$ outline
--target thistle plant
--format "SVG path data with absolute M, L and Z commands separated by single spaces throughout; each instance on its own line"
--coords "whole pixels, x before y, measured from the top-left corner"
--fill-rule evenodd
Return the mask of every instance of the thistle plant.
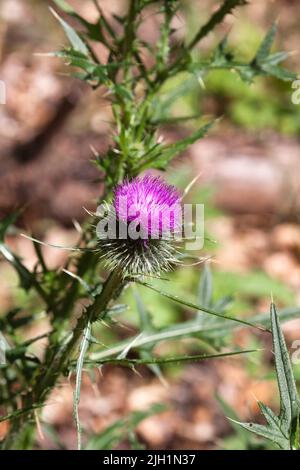
M 226 301 L 213 302 L 210 293 L 211 276 L 204 271 L 197 301 L 186 300 L 159 289 L 161 295 L 196 312 L 194 319 L 160 330 L 154 328 L 150 315 L 137 297 L 137 304 L 143 336 L 139 335 L 106 348 L 101 347 L 101 339 L 94 338 L 94 326 L 104 321 L 114 325 L 114 314 L 126 311 L 126 306 L 117 303 L 120 295 L 125 288 L 135 283 L 157 291 L 150 278 L 176 266 L 178 255 L 172 236 L 166 238 L 163 227 L 173 236 L 180 228 L 181 193 L 160 178 L 144 174 L 145 171 L 166 170 L 171 160 L 207 133 L 215 121 L 204 122 L 201 116 L 183 116 L 176 119 L 179 123 L 189 118 L 195 118 L 196 131 L 174 143 L 164 143 L 159 136 L 160 125 L 174 121 L 165 102 L 172 102 L 172 97 L 163 97 L 162 87 L 183 71 L 203 82 L 208 71 L 224 69 L 239 75 L 240 79 L 250 83 L 258 76 L 272 76 L 282 80 L 293 80 L 295 75 L 279 65 L 288 54 L 271 52 L 277 25 L 272 26 L 252 60 L 244 63 L 236 59 L 225 38 L 220 38 L 219 44 L 209 53 L 202 53 L 201 41 L 235 9 L 245 4 L 245 0 L 224 0 L 204 25 L 200 25 L 192 39 L 176 40 L 173 20 L 181 11 L 181 2 L 177 0 L 129 0 L 127 12 L 122 16 L 105 17 L 97 1 L 93 1 L 99 17 L 95 23 L 87 21 L 64 0 L 55 0 L 58 9 L 52 12 L 61 24 L 69 43 L 65 48 L 49 55 L 59 57 L 76 73 L 76 77 L 86 82 L 94 89 L 101 88 L 111 107 L 114 119 L 113 142 L 105 154 L 95 153 L 94 163 L 105 183 L 105 190 L 97 203 L 111 202 L 113 210 L 107 219 L 114 217 L 118 230 L 133 224 L 142 234 L 138 239 L 128 238 L 101 237 L 95 227 L 104 215 L 97 214 L 84 225 L 79 240 L 62 269 L 50 270 L 44 258 L 40 241 L 32 239 L 38 262 L 32 272 L 25 267 L 20 257 L 13 253 L 5 241 L 6 234 L 15 221 L 17 214 L 12 215 L 0 223 L 0 250 L 2 255 L 18 274 L 21 288 L 27 293 L 33 292 L 44 307 L 44 313 L 51 323 L 51 331 L 46 334 L 47 344 L 42 361 L 28 353 L 28 349 L 40 336 L 24 342 L 20 338 L 19 329 L 39 321 L 39 315 L 25 313 L 21 307 L 10 311 L 0 319 L 1 332 L 9 339 L 11 347 L 7 352 L 7 362 L 1 369 L 1 383 L 0 404 L 5 411 L 1 421 L 9 421 L 9 430 L 2 444 L 3 448 L 33 448 L 37 418 L 54 388 L 64 376 L 75 373 L 74 402 L 74 414 L 78 435 L 78 447 L 82 448 L 82 429 L 79 417 L 79 408 L 82 370 L 100 366 L 106 363 L 119 364 L 133 368 L 140 364 L 147 364 L 152 372 L 161 377 L 161 365 L 165 363 L 207 359 L 245 353 L 241 350 L 223 351 L 224 339 L 235 327 L 249 327 L 267 331 L 270 324 L 268 315 L 256 316 L 249 321 L 226 315 Z M 175 357 L 156 357 L 153 352 L 154 346 L 163 340 L 186 337 L 196 337 L 206 348 L 206 354 Z M 160 38 L 155 44 L 141 39 L 139 34 L 147 13 L 160 15 Z M 88 299 L 88 306 L 84 307 L 72 330 L 70 323 L 75 307 L 81 299 Z M 94 43 L 100 43 L 107 51 L 107 61 L 102 63 L 95 52 Z M 280 312 L 283 320 L 299 315 L 298 308 Z M 131 348 L 137 353 L 134 359 L 130 357 Z M 128 198 L 123 211 L 122 197 Z M 155 215 L 150 221 L 149 212 Z

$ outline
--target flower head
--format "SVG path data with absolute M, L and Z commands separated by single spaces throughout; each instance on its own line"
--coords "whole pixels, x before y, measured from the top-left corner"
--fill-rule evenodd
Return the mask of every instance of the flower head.
M 181 209 L 180 196 L 178 190 L 173 186 L 167 185 L 161 178 L 148 175 L 141 178 L 136 178 L 130 181 L 126 181 L 118 186 L 115 191 L 114 205 L 118 219 L 125 223 L 136 222 L 140 226 L 141 238 L 151 238 L 164 237 L 168 234 L 173 234 L 180 228 L 181 222 Z
M 111 269 L 120 269 L 125 275 L 140 274 L 156 274 L 170 269 L 176 262 L 176 250 L 174 246 L 174 236 L 181 231 L 182 221 L 181 198 L 177 189 L 164 182 L 161 178 L 147 175 L 146 176 L 125 181 L 116 187 L 109 216 L 109 224 L 115 224 L 116 228 L 108 232 L 108 236 L 99 235 L 99 247 L 103 257 L 106 261 L 107 266 Z

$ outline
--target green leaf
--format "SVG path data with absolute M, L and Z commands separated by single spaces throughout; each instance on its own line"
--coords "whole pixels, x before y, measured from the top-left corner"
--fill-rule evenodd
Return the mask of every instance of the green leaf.
M 200 139 L 201 139 L 206 135 L 217 120 L 209 122 L 196 131 L 190 136 L 175 143 L 168 145 L 164 147 L 162 152 L 161 159 L 165 164 L 168 162 L 178 154 L 184 151 L 191 145 Z
M 292 81 L 296 79 L 297 79 L 298 75 L 297 74 L 286 69 L 278 66 L 267 63 L 263 63 L 261 67 L 265 74 L 272 76 L 280 80 L 285 81 Z
M 128 340 L 122 341 L 102 351 L 95 352 L 90 354 L 90 358 L 95 361 L 114 356 L 120 354 L 131 342 L 133 350 L 148 344 L 156 344 L 162 341 L 172 340 L 184 337 L 197 337 L 200 335 L 205 340 L 209 340 L 226 336 L 238 327 L 242 327 L 238 323 L 223 321 L 218 321 L 213 326 L 205 327 L 196 318 L 195 320 L 182 322 L 163 329 L 152 334 L 144 335 L 138 335 Z M 281 320 L 288 320 L 299 317 L 300 313 L 299 307 L 292 309 L 286 309 L 281 312 L 280 316 Z M 255 322 L 267 327 L 270 327 L 270 315 L 265 313 L 252 317 L 252 322 Z
M 65 0 L 53 0 L 56 5 L 63 11 L 74 18 L 76 18 L 86 29 L 87 34 L 90 39 L 101 42 L 106 45 L 105 39 L 103 35 L 102 26 L 106 27 L 107 23 L 103 15 L 99 18 L 95 24 L 89 22 L 84 18 L 79 15 Z
M 103 65 L 93 62 L 90 58 L 80 52 L 76 51 L 74 48 L 70 48 L 60 51 L 56 52 L 52 55 L 66 60 L 69 66 L 75 67 L 83 70 L 86 74 L 77 74 L 77 77 L 84 81 L 89 81 L 91 82 L 96 81 L 96 85 L 104 84 L 109 85 L 108 75 L 109 69 L 120 66 L 120 64 L 118 63 Z
M 257 52 L 255 59 L 258 64 L 263 63 L 268 56 L 269 56 L 271 49 L 277 30 L 277 24 L 278 23 L 274 22 L 263 40 Z
M 61 18 L 55 10 L 50 7 L 50 10 L 57 20 L 59 21 L 63 28 L 65 33 L 73 47 L 75 51 L 79 52 L 87 56 L 89 55 L 89 51 L 86 45 L 81 38 L 77 32 L 67 23 Z
M 266 420 L 269 425 L 275 429 L 278 428 L 279 435 L 280 434 L 284 434 L 284 432 L 281 426 L 280 420 L 272 410 L 272 409 L 267 406 L 263 403 L 262 402 L 258 402 L 260 409 Z
M 272 302 L 270 312 L 271 318 L 271 322 L 277 381 L 280 395 L 280 412 L 278 417 L 269 407 L 262 403 L 259 403 L 260 408 L 267 422 L 267 426 L 250 423 L 239 423 L 243 428 L 272 441 L 285 450 L 300 449 L 299 440 L 300 399 L 297 390 L 289 355 L 279 321 L 275 305 Z
M 154 152 L 150 151 L 148 156 L 143 158 L 136 169 L 136 172 L 140 172 L 147 168 L 151 167 L 153 168 L 164 169 L 169 161 L 170 161 L 178 154 L 186 150 L 189 146 L 205 136 L 213 125 L 217 120 L 214 120 L 204 125 L 190 136 L 175 143 L 163 146 L 164 145 L 157 145 L 153 148 Z
M 250 65 L 253 66 L 255 72 L 255 68 L 257 68 L 265 75 L 272 76 L 280 80 L 285 81 L 291 81 L 297 79 L 297 74 L 294 73 L 284 68 L 277 65 L 288 57 L 288 53 L 284 52 L 279 52 L 272 54 L 270 54 L 272 46 L 277 30 L 277 25 L 275 21 L 272 26 L 266 35 L 259 48 L 255 57 Z M 253 74 L 255 75 L 258 73 L 257 71 Z
M 82 432 L 82 428 L 79 417 L 79 411 L 78 407 L 79 407 L 81 387 L 82 373 L 82 369 L 83 367 L 85 354 L 88 348 L 91 336 L 91 325 L 90 321 L 89 321 L 83 333 L 83 337 L 81 342 L 79 356 L 77 361 L 76 370 L 76 382 L 75 386 L 74 395 L 73 412 L 77 430 L 77 440 L 78 450 L 81 450 L 82 445 L 81 438 Z
M 205 37 L 219 24 L 223 21 L 226 15 L 231 13 L 236 6 L 241 6 L 246 4 L 246 0 L 224 0 L 222 5 L 220 7 L 212 16 L 204 26 L 202 26 L 188 46 L 188 49 L 192 49 L 195 45 Z
M 86 360 L 83 364 L 94 367 L 108 363 L 111 364 L 122 365 L 132 367 L 138 365 L 161 364 L 168 364 L 190 362 L 196 362 L 204 360 L 220 358 L 229 357 L 239 355 L 248 354 L 253 352 L 257 352 L 257 350 L 252 349 L 250 350 L 241 350 L 225 352 L 214 354 L 189 355 L 169 357 L 162 358 L 156 357 L 152 357 L 145 359 L 131 359 L 123 357 L 92 360 Z
M 266 329 L 260 326 L 247 321 L 226 316 L 200 305 L 195 304 L 190 302 L 186 300 L 181 299 L 177 296 L 173 296 L 173 295 L 160 290 L 148 283 L 137 280 L 136 282 L 149 288 L 163 296 L 180 304 L 193 309 L 199 310 L 206 313 L 220 318 L 224 320 L 225 319 L 258 329 L 260 330 L 267 331 Z
M 282 62 L 288 58 L 290 54 L 288 52 L 282 51 L 284 52 L 277 52 L 273 54 L 271 54 L 266 58 L 264 62 L 269 64 L 272 65 L 276 65 Z
M 32 285 L 35 281 L 34 275 L 23 265 L 20 259 L 20 258 L 13 254 L 7 246 L 1 243 L 0 244 L 0 253 L 2 253 L 3 257 L 12 265 L 18 274 L 20 281 L 20 286 L 26 290 L 29 290 Z
M 284 450 L 288 450 L 289 448 L 287 445 L 287 441 L 282 435 L 277 433 L 274 429 L 266 426 L 253 423 L 244 423 L 236 422 L 238 424 L 243 428 L 261 437 L 263 437 L 277 444 L 280 448 Z M 236 421 L 230 419 L 230 421 L 234 422 Z
M 280 413 L 279 418 L 285 431 L 289 432 L 291 448 L 295 445 L 299 446 L 299 442 L 295 444 L 295 435 L 298 425 L 300 410 L 300 402 L 294 378 L 289 355 L 283 334 L 281 330 L 275 306 L 272 302 L 271 307 L 271 321 L 273 337 L 273 343 L 277 378 L 280 395 Z

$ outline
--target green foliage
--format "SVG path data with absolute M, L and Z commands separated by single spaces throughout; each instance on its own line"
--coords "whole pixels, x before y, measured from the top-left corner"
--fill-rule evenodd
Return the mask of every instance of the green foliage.
M 202 305 L 198 305 L 191 302 L 187 300 L 182 299 L 178 296 L 173 295 L 163 291 L 156 288 L 150 284 L 140 280 L 135 281 L 157 292 L 161 295 L 180 304 L 185 306 L 207 314 L 212 315 L 216 317 L 229 320 L 243 324 L 255 328 L 265 330 L 258 325 L 253 324 L 244 320 L 229 317 L 217 312 Z
M 239 423 L 243 428 L 269 440 L 278 445 L 281 449 L 288 450 L 300 450 L 299 434 L 300 418 L 300 399 L 297 390 L 289 355 L 279 321 L 277 312 L 274 304 L 272 302 L 271 307 L 271 321 L 276 371 L 278 387 L 280 395 L 280 412 L 278 416 L 267 406 L 263 403 L 259 402 L 260 409 L 268 425 L 263 425 L 252 423 Z
M 117 359 L 123 359 L 128 356 L 131 350 L 143 357 L 145 347 L 152 358 L 154 348 L 162 342 L 174 342 L 179 338 L 193 338 L 199 342 L 200 347 L 210 352 L 216 352 L 216 348 L 228 343 L 228 338 L 233 331 L 244 326 L 239 320 L 235 321 L 233 316 L 229 322 L 226 314 L 225 315 L 233 299 L 227 296 L 214 299 L 215 295 L 212 276 L 209 266 L 206 266 L 200 278 L 199 282 L 198 297 L 199 305 L 192 304 L 183 300 L 184 299 L 171 297 L 175 304 L 179 304 L 182 308 L 196 310 L 191 319 L 166 326 L 157 325 L 153 320 L 154 312 L 158 310 L 160 315 L 165 306 L 161 304 L 165 297 L 158 296 L 159 304 L 155 304 L 155 298 L 151 296 L 151 303 L 150 307 L 146 309 L 145 304 L 142 300 L 147 292 L 145 286 L 141 296 L 135 290 L 139 304 L 137 308 L 139 312 L 139 318 L 143 317 L 143 323 L 148 325 L 146 329 L 142 328 L 142 334 L 138 333 L 132 337 L 119 343 L 115 342 L 110 346 L 106 345 L 106 347 L 101 350 L 91 352 L 88 356 L 89 364 L 92 365 L 94 360 L 96 364 L 101 364 L 103 360 L 107 361 Z M 253 324 L 268 329 L 270 328 L 270 320 L 268 312 L 251 317 Z M 299 316 L 299 308 L 287 308 L 280 311 L 280 317 L 283 322 Z M 200 307 L 200 302 L 204 299 L 204 295 L 206 299 L 210 299 L 210 308 L 214 310 L 217 315 L 213 315 L 205 313 L 206 307 Z M 210 295 L 203 291 L 203 286 L 209 284 Z M 156 291 L 161 292 L 160 286 Z M 130 366 L 130 359 L 127 363 Z M 126 361 L 122 362 L 126 366 Z M 144 310 L 142 315 L 141 308 Z
M 212 31 L 216 26 L 222 22 L 227 14 L 232 13 L 235 8 L 246 4 L 246 0 L 224 0 L 222 4 L 218 10 L 214 13 L 206 24 L 202 26 L 189 45 L 188 48 L 191 49 Z
M 255 82 L 249 86 L 248 82 L 241 80 L 238 69 L 234 78 L 229 70 L 223 69 L 210 70 L 205 77 L 206 93 L 201 93 L 199 97 L 201 105 L 205 107 L 205 101 L 207 94 L 210 98 L 214 97 L 217 103 L 226 103 L 226 115 L 233 123 L 251 130 L 259 130 L 272 129 L 285 134 L 297 135 L 299 131 L 299 107 L 294 105 L 291 101 L 291 85 L 290 80 L 296 79 L 296 74 L 283 69 L 280 64 L 290 57 L 287 52 L 277 52 L 273 53 L 269 43 L 274 40 L 274 36 L 276 32 L 276 23 L 273 24 L 265 39 L 261 40 L 260 28 L 253 24 L 245 17 L 241 17 L 236 28 L 236 33 L 240 39 L 238 55 L 238 62 L 241 62 L 241 58 L 248 57 L 248 62 L 251 66 L 252 72 L 248 70 L 246 74 L 252 79 L 254 70 L 253 65 L 259 63 L 267 75 L 257 76 Z M 230 34 L 226 42 L 227 49 L 231 54 Z
M 85 44 L 77 32 L 62 19 L 54 10 L 50 8 L 50 10 L 53 14 L 58 20 L 63 28 L 69 40 L 73 47 L 74 51 L 75 52 L 79 53 L 83 57 L 87 56 L 89 54 L 87 46 Z
M 0 405 L 6 410 L 1 420 L 10 420 L 9 431 L 2 448 L 33 448 L 37 412 L 43 406 L 60 377 L 75 370 L 74 413 L 78 436 L 78 447 L 82 448 L 79 409 L 81 381 L 83 367 L 96 367 L 106 363 L 122 365 L 126 367 L 146 366 L 163 381 L 163 369 L 167 364 L 224 357 L 248 353 L 253 350 L 223 350 L 225 339 L 235 328 L 252 327 L 265 331 L 270 327 L 267 315 L 254 316 L 251 321 L 227 315 L 228 297 L 214 299 L 211 273 L 206 265 L 199 287 L 197 301 L 185 300 L 140 278 L 123 279 L 116 268 L 102 281 L 103 267 L 97 253 L 97 239 L 92 220 L 83 226 L 78 242 L 70 251 L 70 256 L 61 269 L 49 269 L 43 255 L 42 243 L 31 237 L 38 262 L 31 271 L 6 243 L 6 235 L 18 214 L 12 214 L 0 223 L 0 251 L 2 256 L 18 275 L 20 287 L 27 297 L 33 296 L 35 307 L 31 310 L 19 307 L 4 313 L 0 321 L 1 330 L 8 340 L 7 360 L 1 369 Z M 76 70 L 76 76 L 95 88 L 102 87 L 112 108 L 114 123 L 114 131 L 109 149 L 101 156 L 95 151 L 94 162 L 105 185 L 105 193 L 102 200 L 110 198 L 114 187 L 126 178 L 131 178 L 148 169 L 166 170 L 171 160 L 209 132 L 214 121 L 205 119 L 201 116 L 179 116 L 179 120 L 200 118 L 189 136 L 172 143 L 160 142 L 158 128 L 159 124 L 174 121 L 170 111 L 175 94 L 168 86 L 169 80 L 176 80 L 180 74 L 187 75 L 199 83 L 208 72 L 216 70 L 235 71 L 245 83 L 249 83 L 259 76 L 271 75 L 281 80 L 292 80 L 295 76 L 280 66 L 287 54 L 270 52 L 277 27 L 272 26 L 252 60 L 244 62 L 236 60 L 234 52 L 228 48 L 227 39 L 223 39 L 206 59 L 194 50 L 236 7 L 244 5 L 245 0 L 224 0 L 205 24 L 200 27 L 192 39 L 183 43 L 173 40 L 172 20 L 181 7 L 181 1 L 130 0 L 128 10 L 123 17 L 106 18 L 96 0 L 93 0 L 99 17 L 93 24 L 82 17 L 64 0 L 54 0 L 61 13 L 52 11 L 65 33 L 69 44 L 52 55 L 62 58 L 66 64 Z M 96 338 L 99 325 L 115 325 L 117 316 L 126 310 L 126 305 L 116 304 L 122 291 L 130 283 L 136 283 L 175 303 L 182 309 L 195 312 L 193 319 L 158 328 L 136 290 L 135 297 L 139 321 L 139 332 L 134 336 L 106 347 Z M 86 448 L 110 448 L 122 440 L 125 433 L 133 447 L 140 447 L 133 430 L 149 413 L 134 414 L 114 424 L 99 436 L 92 436 Z M 34 326 L 42 316 L 46 315 L 50 325 L 44 357 L 40 359 L 28 350 L 41 336 L 25 342 L 21 333 L 24 326 Z M 200 354 L 174 354 L 164 357 L 157 355 L 154 348 L 158 343 L 186 337 L 196 340 Z M 156 44 L 148 43 L 140 38 L 139 31 L 143 23 L 145 9 L 155 4 L 155 13 L 159 13 L 161 18 L 160 37 Z M 285 431 L 292 420 L 294 446 L 297 432 L 294 401 L 288 404 L 286 394 L 282 388 L 284 398 L 281 416 Z M 70 320 L 83 298 L 85 305 L 75 327 L 70 331 Z M 104 46 L 108 53 L 107 63 L 101 62 L 94 49 L 95 42 Z M 299 308 L 281 312 L 281 319 L 289 319 L 299 315 Z M 151 55 L 150 66 L 143 61 L 144 49 Z M 175 99 L 183 98 L 185 91 L 183 86 L 176 94 Z M 157 107 L 162 95 L 169 106 Z M 290 391 L 291 379 L 286 382 L 286 389 Z M 115 22 L 118 22 L 120 33 L 115 32 Z M 42 314 L 36 312 L 36 305 L 41 306 Z M 264 409 L 270 420 L 276 418 Z M 131 357 L 132 349 L 137 356 Z
M 88 348 L 91 337 L 91 324 L 92 323 L 88 322 L 83 333 L 82 339 L 81 341 L 79 354 L 76 367 L 76 383 L 74 393 L 74 418 L 76 423 L 77 431 L 78 450 L 81 450 L 82 445 L 81 444 L 81 438 L 82 430 L 80 421 L 79 416 L 79 411 L 78 407 L 79 407 L 81 387 L 82 373 L 82 369 L 83 367 L 85 354 Z
M 263 441 L 259 440 L 250 433 L 245 429 L 239 425 L 238 421 L 239 419 L 235 411 L 228 403 L 223 400 L 221 396 L 217 395 L 216 398 L 220 407 L 225 415 L 230 421 L 235 433 L 233 436 L 227 437 L 221 442 L 221 447 L 227 450 L 263 450 L 272 449 L 272 444 L 267 441 Z

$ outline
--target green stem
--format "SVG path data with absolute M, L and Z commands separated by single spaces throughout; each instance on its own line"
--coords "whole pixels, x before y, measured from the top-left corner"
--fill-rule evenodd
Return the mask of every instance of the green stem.
M 92 323 L 96 321 L 104 318 L 109 302 L 117 296 L 123 288 L 124 282 L 119 272 L 115 271 L 110 275 L 105 283 L 102 291 L 99 295 L 95 297 L 94 303 L 92 304 L 86 309 L 78 320 L 77 324 L 73 331 L 72 337 L 60 353 L 59 352 L 47 372 L 44 376 L 42 380 L 37 382 L 37 386 L 33 393 L 36 402 L 38 402 L 42 399 L 44 399 L 44 394 L 55 385 L 57 379 L 65 370 L 68 363 L 77 347 L 82 334 L 89 321 Z

